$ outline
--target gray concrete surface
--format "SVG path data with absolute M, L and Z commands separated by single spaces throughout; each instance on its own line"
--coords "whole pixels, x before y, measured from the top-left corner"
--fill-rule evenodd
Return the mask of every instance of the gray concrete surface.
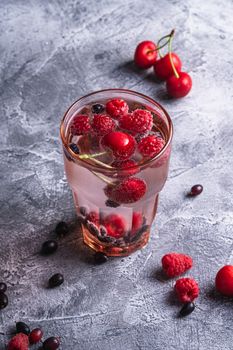
M 233 341 L 232 300 L 220 298 L 213 292 L 214 276 L 221 265 L 233 262 L 233 201 L 232 192 L 233 174 L 232 105 L 233 1 L 162 1 L 84 0 L 80 1 L 44 0 L 0 0 L 0 140 L 1 187 L 0 196 L 0 279 L 8 283 L 9 306 L 0 312 L 0 331 L 8 333 L 0 338 L 2 350 L 15 321 L 24 320 L 32 326 L 42 326 L 46 336 L 53 335 L 61 336 L 61 349 L 94 350 L 150 350 L 155 349 L 200 350 L 231 350 Z M 125 259 L 114 259 L 102 266 L 95 266 L 90 252 L 83 245 L 75 229 L 67 238 L 60 241 L 59 251 L 53 257 L 45 258 L 37 254 L 42 241 L 55 235 L 51 232 L 60 218 L 73 223 L 75 216 L 71 195 L 64 176 L 58 127 L 62 115 L 71 102 L 88 92 L 107 87 L 122 87 L 136 90 L 155 98 L 165 106 L 172 116 L 175 129 L 174 143 L 169 179 L 160 198 L 159 210 L 150 243 L 145 249 Z M 139 73 L 130 63 L 136 43 L 145 39 L 156 39 L 173 29 L 178 30 L 173 49 L 182 57 L 184 69 L 193 76 L 193 91 L 183 100 L 168 100 L 164 92 L 164 85 L 156 83 L 151 71 Z M 162 254 L 173 250 L 191 254 L 195 260 L 195 266 L 189 274 L 199 280 L 201 291 L 195 312 L 186 319 L 177 319 L 178 306 L 171 292 L 174 281 L 162 281 L 159 271 Z M 53 272 L 63 272 L 66 282 L 56 290 L 45 289 L 47 279 Z M 185 193 L 194 183 L 203 183 L 204 193 L 194 200 L 185 199 Z

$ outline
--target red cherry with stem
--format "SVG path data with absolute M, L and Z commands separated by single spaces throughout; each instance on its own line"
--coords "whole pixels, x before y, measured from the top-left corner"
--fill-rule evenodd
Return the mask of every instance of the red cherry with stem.
M 156 62 L 157 56 L 157 47 L 155 43 L 151 41 L 144 41 L 140 43 L 139 43 L 135 50 L 134 59 L 135 64 L 140 68 L 145 69 L 150 68 Z
M 166 82 L 166 87 L 168 94 L 172 97 L 176 98 L 180 98 L 185 96 L 188 94 L 192 87 L 192 80 L 189 74 L 185 72 L 179 72 L 179 76 L 178 79 L 175 75 L 168 78 L 168 79 Z
M 165 80 L 174 74 L 173 70 L 169 56 L 169 54 L 166 54 L 166 55 L 158 60 L 157 61 L 154 66 L 154 71 L 157 78 L 161 80 Z M 182 63 L 179 57 L 175 53 L 171 53 L 173 63 L 177 71 L 180 71 L 182 66 Z
M 169 52 L 169 57 L 170 61 L 173 71 L 174 75 L 168 78 L 166 84 L 167 91 L 168 93 L 171 97 L 180 98 L 185 96 L 188 94 L 192 87 L 192 80 L 188 73 L 184 72 L 180 72 L 178 73 L 176 68 L 174 65 L 172 58 L 172 54 L 171 50 L 172 42 L 174 35 L 174 30 L 173 33 L 170 37 L 169 44 L 168 42 Z

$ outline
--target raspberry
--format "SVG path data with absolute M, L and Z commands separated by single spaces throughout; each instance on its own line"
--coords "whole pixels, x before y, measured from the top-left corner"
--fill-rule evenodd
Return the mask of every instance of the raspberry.
M 8 350 L 28 350 L 29 346 L 29 341 L 28 336 L 22 333 L 19 333 L 11 339 L 8 344 Z
M 126 229 L 126 223 L 124 219 L 124 218 L 119 215 L 114 214 L 110 214 L 104 219 L 103 224 L 105 227 L 109 236 L 116 238 L 120 238 L 125 235 Z
M 225 266 L 221 268 L 218 272 L 216 276 L 215 282 L 216 288 L 220 293 L 226 296 L 228 296 L 233 297 L 233 266 L 231 265 L 225 265 Z
M 72 135 L 80 135 L 87 134 L 91 129 L 90 121 L 88 116 L 80 114 L 74 117 L 71 124 L 70 129 Z
M 190 278 L 181 278 L 176 281 L 175 287 L 174 287 L 178 297 L 181 302 L 184 303 L 192 302 L 194 299 L 198 297 L 199 293 L 199 288 L 198 284 L 194 279 Z
M 161 151 L 165 144 L 165 141 L 161 138 L 158 137 L 154 135 L 150 135 L 145 137 L 139 142 L 138 146 L 139 152 L 145 157 L 153 157 L 159 153 Z
M 122 129 L 128 130 L 136 134 L 140 133 L 141 134 L 150 131 L 153 125 L 153 117 L 151 113 L 149 111 L 140 109 L 137 109 L 131 113 L 122 116 L 119 121 L 119 124 Z
M 93 130 L 96 135 L 101 136 L 102 136 L 112 131 L 116 128 L 116 124 L 110 117 L 105 114 L 95 114 L 91 125 Z
M 114 160 L 116 161 L 112 162 L 111 166 L 115 167 L 120 170 L 124 170 L 123 172 L 119 172 L 117 175 L 118 178 L 123 178 L 131 176 L 139 172 L 140 169 L 139 168 L 134 160 L 129 159 L 124 161 L 120 161 Z
M 139 212 L 133 212 L 132 223 L 132 233 L 134 233 L 142 226 L 143 222 L 143 217 L 141 213 Z
M 162 266 L 164 271 L 168 277 L 172 278 L 176 276 L 179 276 L 192 267 L 192 259 L 190 256 L 182 254 L 176 253 L 171 253 L 164 255 L 162 259 Z
M 141 179 L 137 178 L 129 178 L 115 184 L 109 184 L 104 190 L 105 193 L 107 197 L 108 197 L 112 200 L 118 203 L 126 203 L 124 204 L 137 202 L 139 200 L 145 195 L 147 187 L 145 181 Z
M 101 139 L 101 143 L 102 147 L 106 150 L 110 150 L 111 151 L 113 156 L 118 160 L 125 160 L 131 157 L 135 150 L 136 146 L 136 142 L 134 138 L 130 135 L 122 132 L 117 131 L 113 131 L 106 135 Z
M 99 226 L 99 216 L 97 212 L 91 211 L 87 216 L 87 217 L 86 219 L 91 222 L 95 224 L 97 226 Z
M 109 115 L 113 118 L 117 119 L 123 115 L 128 113 L 129 108 L 126 102 L 122 99 L 112 99 L 106 103 L 106 110 Z

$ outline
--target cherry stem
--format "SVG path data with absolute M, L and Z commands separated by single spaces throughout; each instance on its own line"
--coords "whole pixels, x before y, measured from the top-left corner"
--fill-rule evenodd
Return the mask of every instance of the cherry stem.
M 107 154 L 105 153 L 107 152 L 100 152 L 102 153 L 90 154 L 83 154 L 79 155 L 79 158 L 82 159 L 89 159 L 93 161 L 95 163 L 110 169 L 112 169 L 112 166 L 111 166 L 107 164 L 102 162 L 95 158 L 96 157 L 103 155 Z
M 157 49 L 147 51 L 147 54 L 150 53 L 157 51 L 160 53 L 160 51 L 159 50 L 166 46 L 168 44 L 169 40 L 169 38 L 164 44 L 156 48 Z M 163 40 L 165 38 L 164 36 Z M 167 35 L 166 37 L 168 37 Z
M 173 37 L 174 33 L 174 29 L 173 29 L 170 34 L 166 35 L 159 39 L 158 43 L 157 44 L 158 48 L 158 52 L 161 59 L 163 57 L 162 52 L 161 54 L 160 49 L 167 45 L 169 42 L 172 35 Z M 164 40 L 165 39 L 167 38 L 168 38 L 168 39 L 164 45 L 159 46 L 160 42 Z
M 91 172 L 101 180 L 107 184 L 112 185 L 112 182 L 110 180 L 103 176 L 98 173 L 97 173 L 93 171 Z
M 88 159 L 97 157 L 105 154 L 107 152 L 99 152 L 101 153 L 89 154 L 80 154 L 79 157 L 81 159 Z
M 170 62 L 175 76 L 178 80 L 179 76 L 179 75 L 174 65 L 172 57 L 172 41 L 174 37 L 175 30 L 172 30 L 168 43 L 169 55 Z

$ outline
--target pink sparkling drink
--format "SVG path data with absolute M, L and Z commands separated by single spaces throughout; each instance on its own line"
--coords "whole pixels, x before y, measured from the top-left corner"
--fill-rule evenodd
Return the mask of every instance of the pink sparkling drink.
M 121 89 L 109 89 L 92 93 L 77 100 L 68 110 L 63 118 L 60 130 L 63 147 L 64 163 L 67 180 L 72 191 L 77 214 L 81 224 L 84 242 L 95 251 L 99 251 L 111 256 L 125 256 L 145 246 L 149 239 L 151 225 L 157 210 L 159 192 L 161 191 L 167 179 L 173 129 L 171 119 L 165 110 L 157 102 L 146 96 L 133 91 Z

